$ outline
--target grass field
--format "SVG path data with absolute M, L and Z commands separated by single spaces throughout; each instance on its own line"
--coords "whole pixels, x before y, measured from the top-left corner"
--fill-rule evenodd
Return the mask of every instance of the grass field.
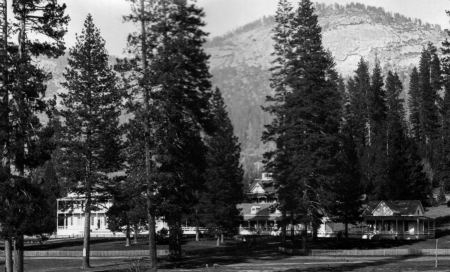
M 281 271 L 304 271 L 308 272 L 331 271 L 447 271 L 450 266 L 450 257 L 445 257 L 440 260 L 440 270 L 434 270 L 434 259 L 430 257 L 405 257 L 377 258 L 361 257 L 357 258 L 347 257 L 328 257 L 290 256 L 282 254 L 277 251 L 278 243 L 277 238 L 273 238 L 262 241 L 248 241 L 244 243 L 230 240 L 220 247 L 215 247 L 215 240 L 203 240 L 198 243 L 188 238 L 182 246 L 186 253 L 183 259 L 176 261 L 170 261 L 165 258 L 160 259 L 159 265 L 160 271 Z M 435 240 L 421 241 L 406 241 L 402 242 L 388 241 L 356 241 L 320 240 L 315 242 L 309 241 L 307 245 L 311 248 L 341 248 L 345 247 L 374 248 L 390 247 L 395 248 L 433 248 Z M 40 272 L 47 271 L 80 271 L 81 260 L 77 258 L 25 258 L 26 271 Z M 92 258 L 93 271 L 128 272 L 130 268 L 137 260 L 121 258 Z M 125 247 L 123 239 L 94 239 L 91 250 L 110 250 L 147 249 L 147 243 L 142 238 L 137 245 Z M 70 241 L 60 241 L 56 243 L 40 245 L 28 245 L 27 250 L 81 250 L 82 241 L 78 239 Z M 450 235 L 440 237 L 440 248 L 450 248 Z M 167 248 L 167 245 L 159 245 L 159 248 Z
M 335 239 L 320 239 L 317 241 L 308 241 L 307 246 L 311 249 L 371 249 L 394 248 L 425 249 L 435 248 L 435 239 L 417 241 L 413 240 L 402 241 L 400 240 L 377 240 L 343 239 L 339 240 Z M 125 242 L 123 238 L 93 238 L 91 242 L 91 251 L 126 250 L 144 250 L 148 249 L 148 243 L 144 237 L 140 237 L 137 244 L 133 244 L 129 247 L 125 247 Z M 26 250 L 46 250 L 73 251 L 82 250 L 82 239 L 77 239 L 48 241 L 41 244 L 30 244 L 26 245 Z M 186 239 L 183 242 L 183 250 L 188 251 L 208 250 L 216 248 L 216 241 L 203 239 L 197 243 L 191 239 Z M 444 232 L 439 235 L 438 247 L 444 249 L 450 249 L 450 235 Z M 247 243 L 231 240 L 227 240 L 226 244 L 220 247 L 224 248 L 241 244 L 243 246 L 251 246 L 252 242 L 250 238 Z M 168 244 L 158 244 L 158 249 L 168 249 Z M 268 240 L 274 243 L 278 242 L 279 238 L 273 237 Z M 300 241 L 298 238 L 296 246 L 300 246 Z
M 280 244 L 277 236 L 263 240 L 247 239 L 247 243 L 228 239 L 224 245 L 216 248 L 216 241 L 204 239 L 198 242 L 186 238 L 183 244 L 183 249 L 186 255 L 180 261 L 169 261 L 166 257 L 159 260 L 159 271 L 285 271 L 295 272 L 300 271 L 312 272 L 327 271 L 359 271 L 363 272 L 376 271 L 450 271 L 450 256 L 441 258 L 438 269 L 434 269 L 434 259 L 430 257 L 390 257 L 380 258 L 360 257 L 356 258 L 348 257 L 326 257 L 290 256 L 279 253 L 277 249 Z M 308 249 L 380 249 L 384 248 L 415 249 L 430 249 L 435 247 L 435 239 L 420 241 L 375 241 L 351 239 L 352 240 L 320 239 L 316 241 L 308 241 Z M 38 272 L 49 271 L 63 271 L 67 272 L 80 271 L 81 260 L 77 258 L 25 258 L 26 271 Z M 109 239 L 105 238 L 92 238 L 91 251 L 126 250 L 139 250 L 148 249 L 147 237 L 140 237 L 138 243 L 125 248 L 124 238 Z M 132 271 L 129 268 L 137 263 L 137 259 L 129 258 L 92 258 L 93 271 L 114 272 Z M 26 250 L 43 250 L 74 251 L 82 251 L 82 239 L 48 241 L 42 244 L 26 244 Z M 445 226 L 450 220 L 450 216 L 447 215 L 450 211 L 446 206 L 441 206 L 428 211 Z M 450 249 L 450 233 L 442 230 L 437 233 L 438 243 L 438 248 Z M 158 249 L 168 249 L 167 243 L 160 243 Z M 143 260 L 141 264 L 145 265 L 147 261 Z
M 148 243 L 144 237 L 140 237 L 137 244 L 132 244 L 128 247 L 125 246 L 125 242 L 123 238 L 91 238 L 91 250 L 94 251 L 123 250 L 148 250 Z M 76 239 L 64 240 L 51 240 L 42 244 L 28 244 L 25 246 L 25 250 L 47 250 L 70 251 L 82 250 L 83 241 L 80 237 Z M 212 248 L 216 248 L 216 241 L 203 239 L 197 243 L 192 239 L 185 239 L 183 242 L 183 249 L 189 251 L 196 250 L 200 250 Z M 237 241 L 231 240 L 227 240 L 226 244 L 220 246 L 225 247 L 238 243 Z M 165 243 L 156 245 L 158 249 L 167 249 L 168 245 Z

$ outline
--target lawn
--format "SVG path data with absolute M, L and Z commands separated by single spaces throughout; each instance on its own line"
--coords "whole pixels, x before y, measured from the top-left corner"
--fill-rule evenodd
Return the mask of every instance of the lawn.
M 132 243 L 130 247 L 126 247 L 124 238 L 91 238 L 91 251 L 127 250 L 148 250 L 148 242 L 146 237 L 140 237 L 137 244 Z M 56 240 L 50 240 L 41 244 L 29 244 L 25 245 L 25 250 L 46 250 L 69 251 L 81 251 L 83 246 L 83 241 L 80 237 L 76 239 Z M 183 250 L 190 251 L 207 250 L 212 248 L 216 248 L 216 240 L 204 239 L 198 242 L 188 238 L 183 241 Z M 223 248 L 238 244 L 238 241 L 231 240 L 227 240 L 225 244 L 220 246 L 219 248 Z M 157 244 L 157 249 L 168 249 L 168 244 L 165 242 Z
M 422 249 L 428 249 L 435 248 L 436 239 L 423 240 L 419 241 L 413 240 L 380 240 L 342 239 L 339 240 L 330 238 L 324 238 L 316 241 L 308 240 L 307 247 L 310 249 L 372 249 L 395 248 Z M 148 250 L 148 243 L 145 237 L 141 237 L 137 244 L 133 244 L 126 248 L 124 238 L 93 238 L 91 241 L 91 251 L 98 251 L 121 250 Z M 69 240 L 51 240 L 42 244 L 30 244 L 26 245 L 26 250 L 47 250 L 70 251 L 81 251 L 83 243 L 82 239 L 71 239 Z M 197 242 L 189 238 L 183 241 L 183 250 L 189 252 L 206 252 L 211 249 L 216 249 L 216 241 L 212 239 L 203 239 Z M 230 239 L 223 245 L 218 248 L 222 249 L 240 247 L 252 247 L 255 242 L 250 239 L 245 242 L 236 241 Z M 450 234 L 446 232 L 441 232 L 438 236 L 438 248 L 446 249 L 450 249 Z M 279 237 L 268 237 L 264 240 L 257 243 L 262 244 L 268 242 L 272 245 L 278 245 L 279 241 Z M 168 249 L 167 243 L 161 243 L 157 245 L 157 249 Z M 300 247 L 301 241 L 297 238 L 296 243 L 296 247 Z
M 364 262 L 358 263 L 362 258 L 353 259 L 357 261 L 352 263 L 351 258 L 335 258 L 331 257 L 326 261 L 311 257 L 289 256 L 277 252 L 278 242 L 276 237 L 257 240 L 247 239 L 246 243 L 229 240 L 220 247 L 215 247 L 215 240 L 203 240 L 196 242 L 191 239 L 185 239 L 183 246 L 187 256 L 178 261 L 170 261 L 164 258 L 160 259 L 159 266 L 161 270 L 193 269 L 193 271 L 210 271 L 204 269 L 206 265 L 212 267 L 215 263 L 221 268 L 209 270 L 214 271 L 258 271 L 262 270 L 269 271 L 306 271 L 310 272 L 323 271 L 431 271 L 434 263 L 431 257 L 425 261 L 415 261 L 413 257 L 387 258 L 383 260 L 374 261 L 375 259 L 365 258 Z M 308 242 L 309 248 L 345 248 L 349 247 L 362 248 L 380 248 L 384 247 L 399 248 L 433 248 L 435 240 L 421 241 L 394 241 L 321 240 Z M 55 259 L 26 258 L 27 271 L 78 271 L 81 263 L 79 258 Z M 123 239 L 94 239 L 91 250 L 111 250 L 148 249 L 144 238 L 136 245 L 125 247 Z M 129 271 L 128 269 L 135 260 L 129 259 L 106 259 L 92 258 L 92 264 L 96 268 L 92 271 Z M 73 240 L 71 241 L 61 241 L 52 244 L 36 245 L 28 245 L 27 250 L 81 250 L 82 240 Z M 449 248 L 450 242 L 450 235 L 440 237 L 440 248 Z M 450 265 L 450 258 L 446 258 L 440 265 Z M 163 243 L 159 248 L 168 248 Z M 349 263 L 343 263 L 346 259 L 350 259 Z

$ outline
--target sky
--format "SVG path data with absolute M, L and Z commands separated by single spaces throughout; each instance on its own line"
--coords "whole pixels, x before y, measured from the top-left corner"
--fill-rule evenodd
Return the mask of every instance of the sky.
M 69 31 L 66 37 L 66 43 L 69 48 L 75 44 L 75 33 L 80 33 L 85 19 L 88 13 L 93 14 L 94 22 L 99 28 L 106 42 L 107 48 L 110 54 L 118 56 L 123 55 L 128 33 L 135 31 L 135 27 L 132 23 L 123 23 L 123 15 L 130 13 L 130 3 L 125 0 L 62 0 L 67 6 L 67 13 L 72 17 L 68 27 Z M 205 30 L 209 32 L 211 37 L 222 35 L 245 24 L 253 21 L 265 16 L 274 14 L 277 6 L 277 0 L 197 0 L 197 4 L 205 9 L 206 16 L 205 20 L 207 24 Z M 337 0 L 319 0 L 318 2 L 329 4 L 345 4 L 353 2 L 358 2 L 368 5 L 382 7 L 388 11 L 397 12 L 411 18 L 418 18 L 425 22 L 441 25 L 444 28 L 450 28 L 449 17 L 445 14 L 445 10 L 450 9 L 450 0 Z M 295 3 L 298 0 L 291 0 Z

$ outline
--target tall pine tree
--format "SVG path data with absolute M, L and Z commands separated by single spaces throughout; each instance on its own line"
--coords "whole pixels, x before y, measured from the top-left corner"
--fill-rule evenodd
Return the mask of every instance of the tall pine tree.
M 350 97 L 348 92 L 343 89 L 341 91 L 343 97 L 344 97 L 342 106 L 343 116 L 341 123 L 340 136 L 340 148 L 337 159 L 338 163 L 339 171 L 337 171 L 335 179 L 330 182 L 328 190 L 328 202 L 327 209 L 329 216 L 338 222 L 344 223 L 345 227 L 345 237 L 348 238 L 348 225 L 359 221 L 361 215 L 364 191 L 362 180 L 360 161 L 357 150 L 356 137 L 357 133 L 351 121 L 354 117 L 351 110 Z M 348 83 L 349 88 L 354 88 L 354 82 L 351 78 Z
M 271 87 L 274 93 L 273 95 L 266 97 L 267 105 L 263 108 L 273 116 L 272 122 L 266 126 L 262 138 L 265 143 L 270 142 L 275 143 L 276 151 L 269 151 L 264 154 L 266 170 L 273 173 L 273 178 L 278 182 L 275 184 L 286 184 L 288 164 L 287 153 L 284 142 L 284 134 L 285 116 L 284 107 L 288 90 L 288 86 L 286 81 L 287 75 L 287 55 L 292 49 L 290 41 L 293 31 L 292 27 L 294 14 L 293 8 L 288 0 L 279 0 L 275 18 L 275 26 L 273 30 L 274 50 L 272 54 L 275 58 L 270 69 L 271 73 Z M 280 201 L 280 209 L 283 215 L 282 224 L 282 238 L 284 241 L 286 229 L 286 215 L 287 211 L 292 210 L 295 197 L 289 187 L 283 186 L 278 188 L 278 193 L 284 196 Z
M 396 200 L 405 198 L 408 193 L 408 169 L 406 169 L 407 153 L 406 146 L 408 142 L 406 129 L 404 119 L 405 114 L 403 107 L 403 101 L 399 98 L 402 91 L 402 85 L 398 76 L 389 71 L 386 80 L 387 106 L 388 104 L 387 121 L 387 155 L 389 168 L 386 183 L 382 188 L 383 195 L 383 199 Z
M 418 71 L 416 67 L 414 67 L 411 73 L 410 78 L 409 88 L 408 95 L 408 105 L 410 113 L 409 121 L 410 125 L 411 136 L 415 141 L 417 143 L 421 143 L 423 134 L 421 130 L 421 113 L 420 109 L 421 103 L 421 96 L 419 86 L 419 75 Z
M 202 30 L 204 13 L 200 8 L 185 1 L 141 1 L 140 12 L 131 15 L 128 19 L 141 21 L 143 28 L 142 34 L 130 36 L 130 50 L 143 50 L 138 59 L 143 63 L 142 67 L 136 67 L 135 71 L 141 74 L 140 81 L 141 98 L 143 91 L 144 105 L 135 107 L 141 111 L 147 137 L 143 142 L 153 147 L 146 160 L 153 159 L 153 169 L 147 168 L 148 196 L 152 195 L 159 199 L 158 211 L 168 222 L 170 230 L 169 246 L 171 255 L 175 257 L 181 256 L 181 220 L 183 216 L 192 213 L 192 207 L 198 200 L 195 193 L 203 187 L 203 175 L 206 165 L 205 157 L 206 149 L 201 132 L 209 133 L 212 129 L 209 102 L 212 92 L 207 62 L 209 57 L 201 47 L 206 41 L 206 33 Z M 154 205 L 149 205 L 149 212 L 153 210 Z M 156 187 L 159 194 L 154 194 Z
M 63 110 L 60 112 L 64 120 L 62 131 L 63 143 L 62 147 L 66 178 L 72 182 L 73 190 L 83 194 L 86 202 L 84 206 L 84 234 L 82 266 L 87 269 L 90 265 L 89 259 L 90 253 L 90 218 L 93 205 L 94 205 L 92 195 L 102 187 L 101 183 L 107 181 L 106 173 L 120 170 L 120 140 L 119 121 L 122 99 L 122 94 L 118 88 L 116 75 L 108 63 L 108 55 L 105 48 L 105 43 L 98 29 L 94 25 L 92 15 L 87 15 L 81 35 L 77 36 L 77 43 L 69 52 L 68 66 L 64 74 L 66 80 L 62 85 L 67 89 L 67 93 L 61 93 Z
M 292 50 L 288 51 L 286 66 L 286 83 L 290 91 L 287 95 L 284 107 L 285 118 L 283 126 L 283 144 L 288 152 L 286 158 L 289 162 L 287 172 L 287 178 L 280 184 L 280 188 L 289 188 L 290 194 L 298 195 L 294 200 L 291 213 L 299 218 L 305 218 L 312 223 L 314 234 L 318 226 L 320 219 L 320 210 L 323 205 L 324 190 L 333 177 L 336 166 L 336 159 L 339 146 L 338 136 L 341 107 L 341 97 L 338 90 L 338 78 L 334 68 L 334 63 L 331 56 L 323 49 L 321 31 L 312 3 L 308 0 L 303 0 L 296 11 L 293 21 L 293 31 L 291 41 Z M 279 197 L 282 202 L 285 196 L 279 192 Z
M 376 199 L 382 199 L 384 193 L 383 186 L 387 179 L 386 174 L 387 165 L 386 160 L 386 120 L 387 116 L 386 95 L 382 85 L 384 85 L 381 68 L 378 62 L 376 62 L 371 78 L 371 87 L 367 99 L 369 116 L 367 134 L 368 132 L 368 145 L 367 149 L 368 159 L 370 166 L 368 173 L 369 183 L 375 188 L 371 195 Z
M 447 191 L 450 187 L 450 43 L 447 38 L 442 44 L 442 74 L 442 82 L 444 90 L 444 94 L 441 111 L 442 115 L 442 121 L 440 135 L 440 145 L 441 149 L 440 156 L 440 162 L 438 166 L 437 181 L 438 179 Z M 446 31 L 447 36 L 450 36 L 448 29 Z
M 202 214 L 202 218 L 208 228 L 215 230 L 218 236 L 224 233 L 235 234 L 240 221 L 241 221 L 237 204 L 241 203 L 244 197 L 243 192 L 243 171 L 240 162 L 240 146 L 237 138 L 234 134 L 232 125 L 227 112 L 220 90 L 217 88 L 212 98 L 212 111 L 214 118 L 215 129 L 211 136 L 207 138 L 208 153 L 206 157 L 207 161 L 207 168 L 205 172 L 205 191 L 202 198 L 202 204 L 200 210 Z
M 30 192 L 34 189 L 30 182 L 30 175 L 36 167 L 43 164 L 49 157 L 50 149 L 42 141 L 46 141 L 43 137 L 49 134 L 41 133 L 43 128 L 37 114 L 45 112 L 47 105 L 43 98 L 46 90 L 45 82 L 51 76 L 34 64 L 32 58 L 43 55 L 51 57 L 57 57 L 63 54 L 64 48 L 63 36 L 65 35 L 68 18 L 64 13 L 66 5 L 59 5 L 56 0 L 19 0 L 12 3 L 12 10 L 6 1 L 2 1 L 2 72 L 1 111 L 0 115 L 1 123 L 0 141 L 2 146 L 3 185 L 18 189 L 17 193 L 26 192 L 26 187 L 30 189 L 29 197 L 34 195 Z M 2 229 L 13 229 L 14 237 L 6 235 L 5 245 L 6 257 L 6 271 L 12 271 L 11 250 L 11 237 L 15 242 L 15 257 L 14 264 L 16 271 L 23 271 L 23 228 L 2 223 Z M 13 197 L 9 203 L 11 212 L 16 207 L 21 212 L 33 207 L 31 204 L 28 208 L 19 208 L 22 202 L 18 201 L 21 197 Z M 27 217 L 24 213 L 15 213 L 17 221 Z M 17 43 L 12 42 L 11 38 L 17 34 Z M 11 18 L 10 22 L 6 22 L 7 17 Z M 30 202 L 34 200 L 27 198 Z M 33 35 L 33 39 L 28 38 Z M 15 198 L 18 202 L 14 203 Z
M 428 164 L 434 169 L 436 153 L 435 146 L 436 148 L 437 143 L 439 124 L 439 113 L 437 105 L 437 98 L 440 87 L 440 66 L 435 47 L 430 43 L 428 47 L 423 49 L 421 56 L 419 68 L 419 90 L 421 95 L 420 106 L 420 121 L 422 129 L 422 141 L 419 146 L 421 147 L 422 153 Z
M 357 153 L 359 160 L 359 165 L 362 178 L 362 182 L 365 194 L 373 191 L 374 186 L 371 182 L 369 174 L 371 167 L 369 159 L 368 147 L 370 142 L 368 131 L 369 125 L 369 110 L 368 99 L 370 88 L 370 76 L 368 64 L 361 58 L 354 76 L 347 83 L 347 87 L 349 95 L 349 109 L 347 125 L 353 136 L 353 140 L 356 146 Z

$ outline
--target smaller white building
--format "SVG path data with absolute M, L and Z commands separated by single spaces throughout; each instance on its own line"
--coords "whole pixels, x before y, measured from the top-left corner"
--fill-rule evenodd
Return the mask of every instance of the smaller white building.
M 84 211 L 86 200 L 84 196 L 71 193 L 65 197 L 57 200 L 57 237 L 72 237 L 83 236 L 84 232 L 84 224 L 85 220 Z M 90 222 L 91 228 L 91 236 L 95 237 L 108 236 L 113 236 L 114 234 L 107 228 L 106 213 L 113 204 L 109 201 L 101 203 L 95 203 L 91 212 L 91 218 Z M 92 199 L 96 199 L 95 195 Z
M 84 208 L 87 199 L 83 195 L 79 195 L 74 193 L 70 193 L 65 197 L 57 200 L 57 230 L 56 237 L 84 237 L 84 221 L 85 223 Z M 121 237 L 125 235 L 122 232 L 114 233 L 108 229 L 106 213 L 112 205 L 111 200 L 101 201 L 96 201 L 99 196 L 93 196 L 93 207 L 91 211 L 90 228 L 91 226 L 91 237 Z M 168 229 L 167 223 L 163 219 L 159 218 L 156 221 L 156 231 L 158 232 L 163 228 Z M 139 232 L 143 234 L 148 233 L 148 231 Z

